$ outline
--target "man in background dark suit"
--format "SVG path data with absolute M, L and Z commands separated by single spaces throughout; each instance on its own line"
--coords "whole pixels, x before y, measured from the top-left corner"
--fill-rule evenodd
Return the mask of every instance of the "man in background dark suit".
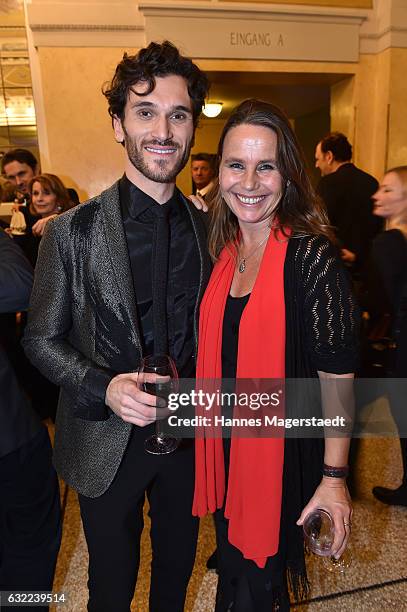
M 373 215 L 373 194 L 377 191 L 378 183 L 374 177 L 356 167 L 352 162 L 352 147 L 345 135 L 339 132 L 334 132 L 325 136 L 317 145 L 315 153 L 315 165 L 321 172 L 322 177 L 316 190 L 325 204 L 330 222 L 334 228 L 339 244 L 342 260 L 352 276 L 354 292 L 363 308 L 366 298 L 369 254 L 373 238 L 381 231 L 382 223 L 379 217 Z M 357 496 L 357 468 L 359 448 L 359 438 L 352 438 L 349 459 L 350 470 L 347 482 L 352 496 Z M 362 374 L 368 366 L 368 360 L 362 356 Z M 364 330 L 361 326 L 361 346 L 365 346 Z
M 352 147 L 344 134 L 337 132 L 333 132 L 324 137 L 317 145 L 315 155 L 315 165 L 321 172 L 322 177 L 316 189 L 326 206 L 330 222 L 334 227 L 341 249 L 342 259 L 350 270 L 355 280 L 359 279 L 364 270 L 373 237 L 380 231 L 382 225 L 380 219 L 372 214 L 372 196 L 378 188 L 378 182 L 374 177 L 356 167 L 351 161 L 352 155 Z
M 0 591 L 51 591 L 56 561 L 60 544 L 61 532 L 59 489 L 56 474 L 51 462 L 51 446 L 47 431 L 31 407 L 19 384 L 5 349 L 0 342 L 0 558 Z M 0 229 L 0 312 L 15 312 L 27 309 L 32 285 L 33 274 L 30 266 L 19 247 Z M 42 611 L 49 607 L 41 607 Z
M 165 351 L 174 358 L 181 378 L 194 377 L 199 304 L 211 271 L 203 216 L 175 187 L 176 177 L 187 162 L 194 137 L 194 132 L 208 89 L 208 79 L 190 59 L 181 56 L 172 43 L 152 43 L 133 57 L 125 54 L 105 92 L 117 142 L 125 146 L 125 174 L 118 182 L 95 198 L 49 222 L 41 244 L 25 340 L 26 351 L 33 363 L 61 389 L 56 424 L 55 465 L 66 482 L 78 491 L 82 519 L 89 552 L 89 610 L 101 612 L 129 612 L 138 572 L 145 494 L 150 504 L 152 552 L 150 610 L 154 612 L 182 612 L 194 560 L 199 522 L 191 515 L 194 480 L 194 440 L 185 441 L 171 454 L 158 456 L 146 454 L 144 440 L 155 432 L 156 398 L 140 389 L 136 372 L 144 355 Z

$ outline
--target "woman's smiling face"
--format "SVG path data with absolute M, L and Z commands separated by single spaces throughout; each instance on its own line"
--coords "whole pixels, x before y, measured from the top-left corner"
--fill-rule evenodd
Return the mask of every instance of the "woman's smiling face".
M 236 216 L 240 224 L 259 224 L 264 225 L 264 221 L 273 217 L 276 208 L 282 196 L 282 178 L 276 164 L 277 150 L 277 137 L 274 131 L 266 127 L 249 124 L 241 124 L 231 129 L 227 134 L 224 141 L 219 174 L 219 179 L 222 196 L 230 209 Z
M 42 217 L 46 217 L 57 212 L 57 201 L 56 194 L 52 192 L 49 188 L 44 186 L 38 181 L 34 181 L 31 191 L 32 204 L 36 214 Z

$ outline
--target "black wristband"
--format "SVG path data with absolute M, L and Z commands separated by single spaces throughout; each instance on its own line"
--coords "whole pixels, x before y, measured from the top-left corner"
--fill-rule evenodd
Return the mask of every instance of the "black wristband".
M 347 466 L 340 467 L 330 466 L 324 463 L 323 468 L 323 476 L 337 478 L 346 478 L 348 475 L 349 471 L 349 467 Z

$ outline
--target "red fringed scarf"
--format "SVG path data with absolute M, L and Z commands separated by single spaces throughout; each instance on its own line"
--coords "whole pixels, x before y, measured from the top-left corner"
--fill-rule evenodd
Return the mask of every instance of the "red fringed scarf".
M 277 554 L 279 541 L 284 453 L 284 438 L 246 438 L 232 437 L 229 473 L 225 510 L 225 515 L 229 520 L 229 542 L 239 549 L 245 558 L 254 560 L 260 568 L 265 566 L 268 557 Z M 283 235 L 277 236 L 272 231 L 268 240 L 256 281 L 240 322 L 237 365 L 237 378 L 285 379 L 285 324 L 284 265 L 288 241 Z M 220 379 L 222 371 L 221 364 L 222 334 L 224 311 L 235 268 L 235 260 L 230 250 L 224 248 L 215 266 L 201 305 L 199 331 L 199 345 L 197 365 L 197 380 Z M 196 476 L 193 515 L 202 516 L 223 506 L 225 494 L 225 479 L 223 445 L 221 436 L 213 437 L 213 431 L 196 438 Z

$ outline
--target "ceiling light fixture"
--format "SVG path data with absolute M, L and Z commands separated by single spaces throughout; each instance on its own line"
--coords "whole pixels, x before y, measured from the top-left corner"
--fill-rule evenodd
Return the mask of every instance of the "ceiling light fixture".
M 209 118 L 214 118 L 218 116 L 221 112 L 222 111 L 223 103 L 221 102 L 213 102 L 209 101 L 203 106 L 202 111 L 205 116 Z

